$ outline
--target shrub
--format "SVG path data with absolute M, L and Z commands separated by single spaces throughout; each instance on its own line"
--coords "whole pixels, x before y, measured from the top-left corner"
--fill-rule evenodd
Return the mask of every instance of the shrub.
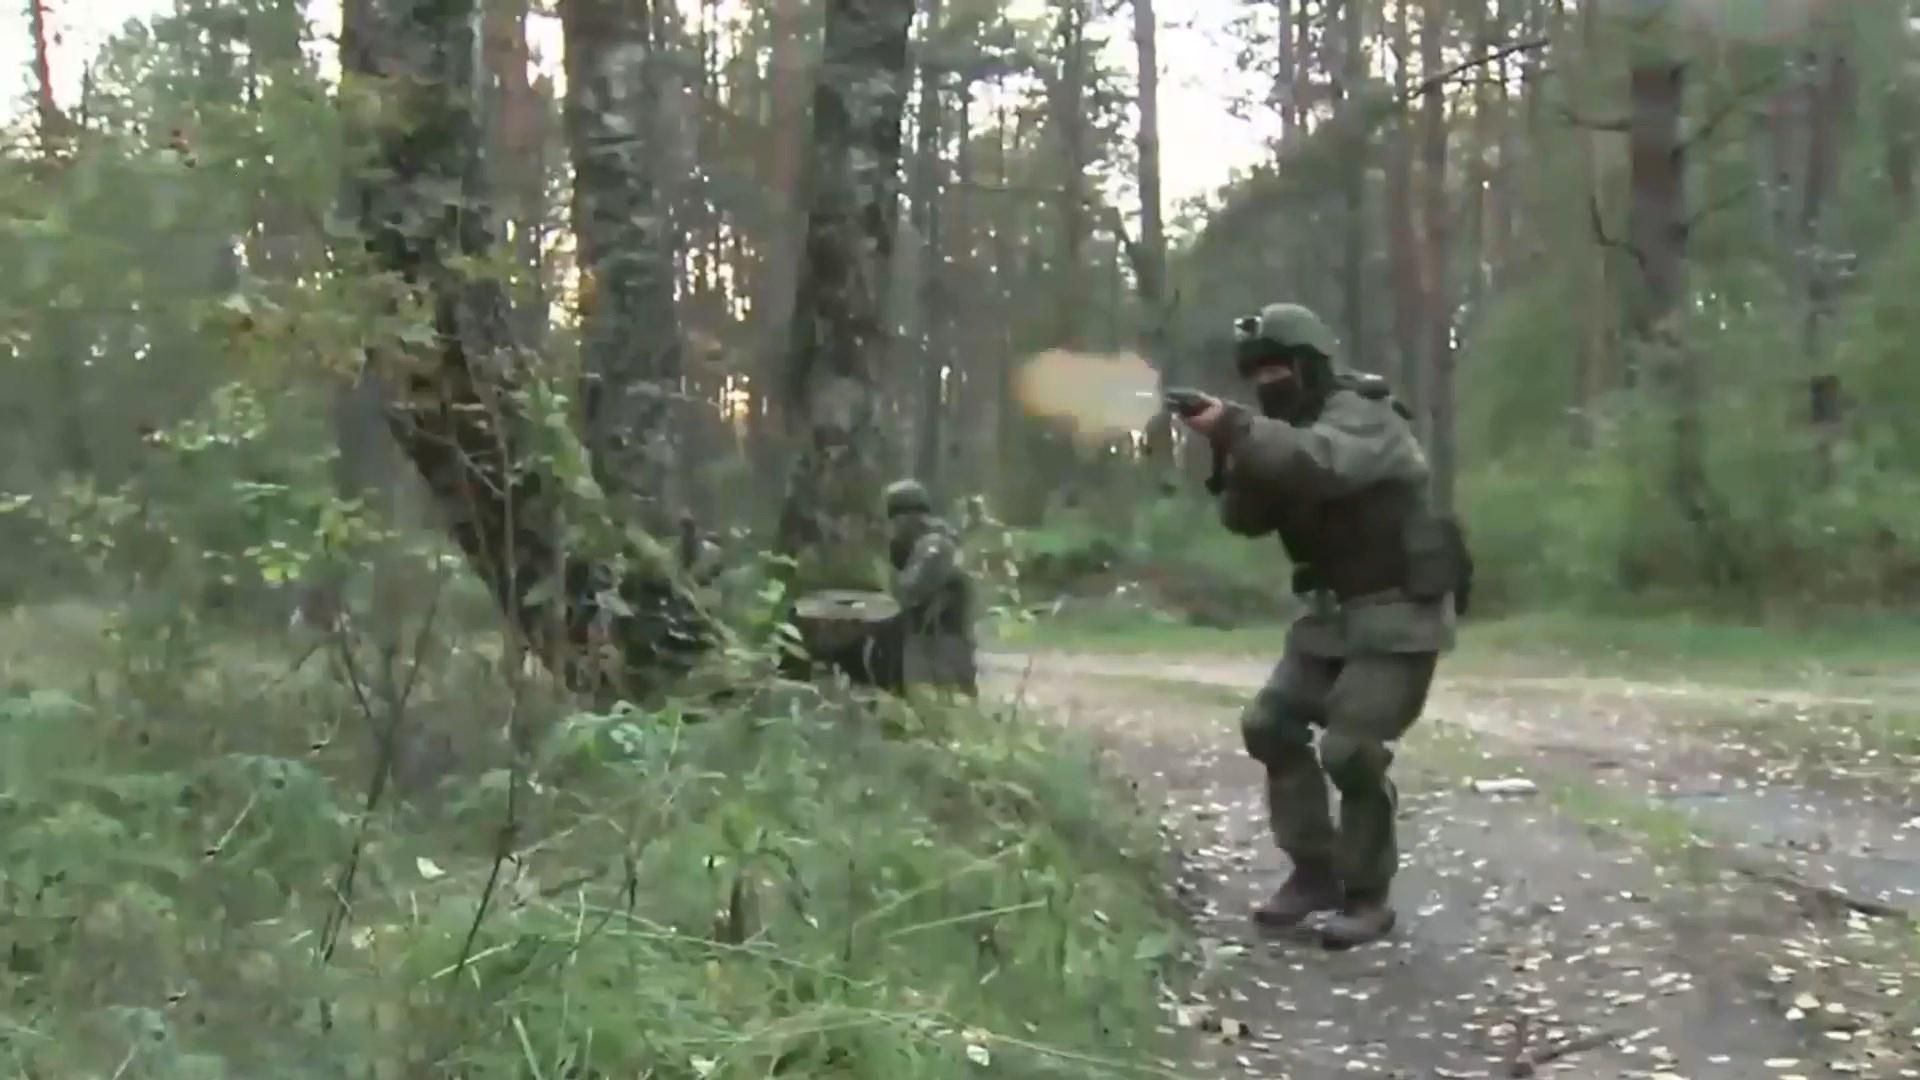
M 152 675 L 154 627 L 107 619 L 123 630 L 89 656 L 43 655 L 37 642 L 8 637 L 10 689 L 0 711 L 0 1052 L 15 1075 L 608 1077 L 1114 1075 L 1147 1062 L 1173 940 L 1158 883 L 1157 835 L 1099 769 L 1092 748 L 1063 733 L 977 711 L 831 700 L 804 687 L 777 688 L 702 724 L 626 707 L 604 714 L 576 713 L 535 685 L 485 680 L 460 643 L 399 710 L 369 663 L 360 686 L 313 668 L 268 679 L 275 657 L 183 624 L 165 633 L 194 640 L 195 666 Z M 399 730 L 398 793 L 369 797 L 385 730 Z M 452 732 L 436 771 L 412 752 L 432 732 Z M 525 755 L 510 755 L 501 727 L 540 733 Z

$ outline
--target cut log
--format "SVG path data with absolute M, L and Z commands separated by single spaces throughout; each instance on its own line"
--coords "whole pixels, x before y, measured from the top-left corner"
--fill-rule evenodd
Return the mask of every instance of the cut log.
M 898 603 L 887 593 L 855 590 L 822 590 L 799 596 L 787 613 L 787 619 L 798 630 L 805 655 L 784 661 L 782 673 L 793 678 L 812 678 L 826 668 L 841 671 L 854 683 L 901 694 L 904 690 L 904 627 Z

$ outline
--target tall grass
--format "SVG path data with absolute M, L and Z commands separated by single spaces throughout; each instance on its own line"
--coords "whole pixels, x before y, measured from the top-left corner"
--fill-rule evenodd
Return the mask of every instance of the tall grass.
M 83 625 L 85 608 L 15 614 L 0 642 L 7 683 L 0 718 L 0 1072 L 37 1077 L 768 1077 L 1121 1076 L 1155 1071 L 1157 1005 L 1179 948 L 1160 885 L 1157 835 L 1080 741 L 1032 722 L 968 709 L 839 700 L 787 685 L 697 724 L 667 712 L 588 714 L 454 646 L 400 708 L 373 662 L 325 665 L 333 644 L 293 674 L 277 652 L 180 621 L 163 637 L 113 615 L 95 636 L 31 629 Z M 390 725 L 401 724 L 392 786 L 370 800 Z M 511 753 L 507 730 L 528 732 L 524 754 Z

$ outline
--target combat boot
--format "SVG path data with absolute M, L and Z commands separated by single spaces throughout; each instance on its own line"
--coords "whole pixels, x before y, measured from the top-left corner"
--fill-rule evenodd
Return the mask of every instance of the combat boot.
M 1252 916 L 1256 924 L 1265 929 L 1280 930 L 1293 928 L 1314 913 L 1338 909 L 1342 902 L 1342 890 L 1331 861 L 1326 859 L 1303 859 L 1295 864 L 1289 876 L 1272 897 L 1254 909 Z
M 1319 928 L 1319 935 L 1323 944 L 1329 949 L 1348 949 L 1382 940 L 1391 933 L 1396 923 L 1396 913 L 1384 897 L 1378 898 L 1349 897 L 1338 914 L 1326 920 Z

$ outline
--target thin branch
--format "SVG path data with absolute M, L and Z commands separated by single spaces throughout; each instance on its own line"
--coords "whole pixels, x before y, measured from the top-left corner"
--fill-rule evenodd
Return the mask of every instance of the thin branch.
M 1147 254 L 1131 236 L 1119 208 L 1102 203 L 1095 197 L 1089 196 L 1087 201 L 1092 208 L 1103 212 L 1108 225 L 1125 254 L 1138 282 L 1144 282 L 1151 273 L 1146 264 Z
M 1616 248 L 1624 251 L 1632 257 L 1643 273 L 1649 268 L 1645 253 L 1630 242 L 1611 237 L 1607 234 L 1601 214 L 1598 198 L 1590 195 L 1588 203 L 1589 217 L 1592 234 L 1597 242 L 1604 248 Z
M 1681 143 L 1681 152 L 1686 152 L 1696 144 L 1705 142 L 1722 123 L 1741 112 L 1753 96 L 1773 88 L 1779 84 L 1784 75 L 1774 71 L 1731 94 L 1714 112 L 1704 119 L 1695 131 Z
M 1497 63 L 1514 54 L 1544 49 L 1550 46 L 1551 38 L 1539 37 L 1513 42 L 1476 57 L 1470 58 L 1425 79 L 1409 88 L 1400 95 L 1400 101 L 1405 102 L 1447 83 L 1465 72 Z
M 1868 917 L 1888 919 L 1911 925 L 1920 920 L 1913 911 L 1897 905 L 1852 894 L 1836 886 L 1813 882 L 1772 864 L 1756 859 L 1734 856 L 1732 868 L 1736 873 L 1787 892 L 1803 903 L 1854 912 Z
M 1604 120 L 1598 120 L 1583 116 L 1564 104 L 1557 104 L 1555 108 L 1563 120 L 1573 126 L 1588 130 L 1614 132 L 1626 132 L 1629 128 L 1629 121 L 1624 118 Z
M 1709 216 L 1742 203 L 1752 197 L 1756 189 L 1750 185 L 1728 191 L 1707 204 L 1687 219 L 1683 226 L 1689 233 Z
M 1002 184 L 975 180 L 966 181 L 950 181 L 948 187 L 1001 194 L 1020 194 L 1049 199 L 1059 198 L 1067 194 L 1065 187 L 1052 187 L 1041 185 Z
M 1632 1033 L 1624 1027 L 1597 1030 L 1586 1035 L 1572 1037 L 1560 1043 L 1544 1047 L 1525 1056 L 1524 1061 L 1527 1066 L 1534 1068 L 1551 1063 L 1581 1052 L 1597 1049 L 1623 1040 Z
M 402 715 L 389 715 L 383 725 L 368 695 L 366 683 L 355 660 L 348 624 L 343 620 L 335 627 L 336 658 L 362 713 L 377 736 L 375 763 L 356 825 L 355 835 L 348 857 L 336 876 L 332 891 L 333 904 L 324 922 L 319 941 L 318 960 L 323 965 L 330 964 L 340 937 L 352 916 L 352 898 L 374 811 L 378 808 L 393 773 L 398 751 Z

